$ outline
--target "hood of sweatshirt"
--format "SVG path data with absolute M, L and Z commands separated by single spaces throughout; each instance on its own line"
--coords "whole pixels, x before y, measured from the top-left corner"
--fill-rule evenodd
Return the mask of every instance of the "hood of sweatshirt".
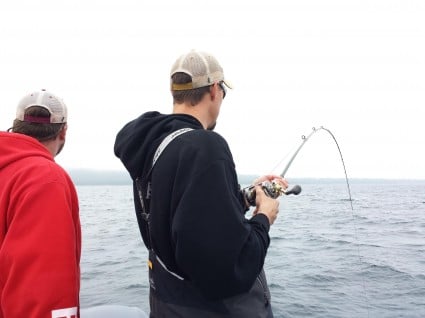
M 168 115 L 157 112 L 148 112 L 133 120 L 126 124 L 119 132 L 116 137 L 114 148 L 114 153 L 122 162 L 128 171 L 133 181 L 138 177 L 142 176 L 143 172 L 151 166 L 153 155 L 159 145 L 167 135 L 182 128 L 203 129 L 203 127 L 197 119 L 189 115 L 183 114 L 174 114 Z
M 53 157 L 46 147 L 34 138 L 22 134 L 16 133 L 4 132 L 0 132 L 0 170 L 4 168 L 10 164 L 20 160 L 24 158 L 31 157 L 43 157 L 52 161 L 54 161 Z

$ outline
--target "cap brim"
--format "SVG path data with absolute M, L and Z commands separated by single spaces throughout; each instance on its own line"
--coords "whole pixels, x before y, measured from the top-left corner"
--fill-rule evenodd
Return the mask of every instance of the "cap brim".
M 223 80 L 223 82 L 226 86 L 227 87 L 230 89 L 233 89 L 233 85 L 231 85 L 229 81 L 225 80 Z

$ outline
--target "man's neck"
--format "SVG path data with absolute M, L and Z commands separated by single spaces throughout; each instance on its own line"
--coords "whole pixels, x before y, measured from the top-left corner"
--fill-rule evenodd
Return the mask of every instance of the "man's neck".
M 207 129 L 208 125 L 208 118 L 205 113 L 204 108 L 206 108 L 199 104 L 195 106 L 189 105 L 183 103 L 181 104 L 174 104 L 173 107 L 173 114 L 185 114 L 190 115 L 196 118 L 202 125 L 204 129 Z
M 56 156 L 57 152 L 57 146 L 55 140 L 48 140 L 50 141 L 45 141 L 41 142 L 48 150 L 52 155 L 54 157 Z

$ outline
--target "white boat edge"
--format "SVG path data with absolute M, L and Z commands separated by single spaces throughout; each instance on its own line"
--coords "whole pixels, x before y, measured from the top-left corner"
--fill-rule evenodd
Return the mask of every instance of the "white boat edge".
M 138 307 L 133 307 L 121 305 L 103 305 L 99 306 L 95 306 L 87 308 L 80 308 L 80 318 L 149 318 L 148 314 L 147 314 Z

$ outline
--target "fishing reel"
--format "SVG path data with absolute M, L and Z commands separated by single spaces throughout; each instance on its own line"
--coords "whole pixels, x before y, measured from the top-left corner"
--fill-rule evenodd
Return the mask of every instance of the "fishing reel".
M 264 181 L 259 184 L 266 195 L 274 199 L 275 199 L 282 195 L 287 195 L 292 194 L 297 195 L 301 192 L 301 188 L 299 185 L 295 185 L 290 189 L 284 190 L 282 186 L 278 182 L 274 181 Z M 251 207 L 256 205 L 256 196 L 255 185 L 252 185 L 243 189 L 243 193 L 245 198 Z

